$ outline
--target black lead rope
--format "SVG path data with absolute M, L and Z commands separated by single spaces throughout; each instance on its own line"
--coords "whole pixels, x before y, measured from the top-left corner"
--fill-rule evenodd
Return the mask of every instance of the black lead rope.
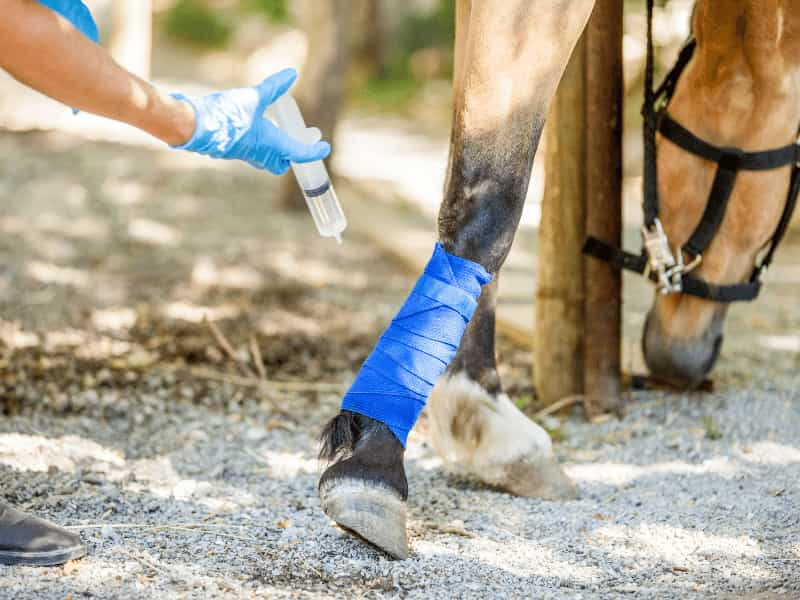
M 640 254 L 632 254 L 593 237 L 587 239 L 583 249 L 584 253 L 609 263 L 616 268 L 630 270 L 647 276 L 658 284 L 661 293 L 680 293 L 722 303 L 754 300 L 760 292 L 762 275 L 772 261 L 776 250 L 787 230 L 800 192 L 800 146 L 796 143 L 776 149 L 759 152 L 746 152 L 740 149 L 719 147 L 699 138 L 670 117 L 666 110 L 682 73 L 691 60 L 696 48 L 696 41 L 692 38 L 682 49 L 676 63 L 658 88 L 654 90 L 653 0 L 647 0 L 647 51 L 645 71 L 644 105 L 642 111 L 644 123 L 644 161 L 643 202 L 645 246 Z M 739 172 L 777 169 L 789 165 L 793 165 L 787 199 L 780 220 L 772 237 L 767 251 L 747 282 L 730 285 L 717 285 L 697 277 L 690 272 L 699 263 L 722 223 Z M 695 230 L 674 256 L 658 219 L 659 210 L 656 133 L 687 152 L 718 165 L 704 212 Z M 683 254 L 693 257 L 689 266 L 683 264 Z

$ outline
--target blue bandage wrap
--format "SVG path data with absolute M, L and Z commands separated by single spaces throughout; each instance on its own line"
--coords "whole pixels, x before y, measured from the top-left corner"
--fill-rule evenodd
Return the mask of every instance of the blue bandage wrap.
M 98 28 L 87 6 L 79 0 L 38 0 L 40 4 L 44 5 L 72 23 L 72 25 L 92 41 L 98 44 L 99 38 L 99 33 Z
M 454 357 L 467 325 L 476 309 L 482 286 L 493 278 L 480 264 L 446 253 L 441 244 L 437 244 L 432 257 L 408 298 L 363 365 L 354 382 L 342 401 L 342 409 L 365 415 L 386 424 L 405 447 L 408 435 L 424 406 L 435 384 Z

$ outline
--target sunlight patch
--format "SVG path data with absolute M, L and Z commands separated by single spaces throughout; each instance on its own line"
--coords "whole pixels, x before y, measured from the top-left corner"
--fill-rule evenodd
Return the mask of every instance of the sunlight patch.
M 320 324 L 318 319 L 308 317 L 278 308 L 274 308 L 260 317 L 258 323 L 258 329 L 264 334 L 268 336 L 292 334 L 302 333 L 311 336 L 319 335 L 321 332 Z
M 612 555 L 633 558 L 640 557 L 643 551 L 650 555 L 657 555 L 669 563 L 684 565 L 708 558 L 749 559 L 761 556 L 763 553 L 759 544 L 755 539 L 745 535 L 733 537 L 717 535 L 698 530 L 692 530 L 666 525 L 644 523 L 636 527 L 626 527 L 618 525 L 608 525 L 600 528 L 588 536 L 591 544 L 604 547 Z
M 717 457 L 696 465 L 681 461 L 671 461 L 644 466 L 621 463 L 590 463 L 567 466 L 565 470 L 572 479 L 587 483 L 598 483 L 610 485 L 624 485 L 642 477 L 658 474 L 713 474 L 729 478 L 734 476 L 740 468 L 727 457 Z
M 0 339 L 6 347 L 13 351 L 14 350 L 38 346 L 40 342 L 38 334 L 23 330 L 18 322 L 0 321 Z
M 295 477 L 300 474 L 316 474 L 319 470 L 318 460 L 306 458 L 303 453 L 298 453 L 271 451 L 263 451 L 257 454 L 253 453 L 254 458 L 267 465 L 270 477 L 278 479 L 290 479 Z
M 166 305 L 163 309 L 163 313 L 167 318 L 197 323 L 203 322 L 204 318 L 214 321 L 235 317 L 241 312 L 240 308 L 229 305 L 225 305 L 214 307 L 194 304 L 186 302 L 173 302 Z
M 167 225 L 152 220 L 144 219 L 135 219 L 128 225 L 128 233 L 130 237 L 142 243 L 159 246 L 169 246 L 174 247 L 180 242 L 181 236 L 179 231 Z
M 37 261 L 29 261 L 26 270 L 29 276 L 40 283 L 55 284 L 80 288 L 85 288 L 89 283 L 90 279 L 88 273 L 82 270 L 68 267 L 62 267 L 49 263 Z
M 758 336 L 758 343 L 763 347 L 774 350 L 789 352 L 800 352 L 800 335 L 773 335 L 769 336 Z
M 234 289 L 258 290 L 264 283 L 262 275 L 254 269 L 246 266 L 235 266 L 218 268 L 210 258 L 204 257 L 198 259 L 192 271 L 191 279 L 193 284 L 203 287 L 219 286 Z
M 51 467 L 68 472 L 74 471 L 79 463 L 87 461 L 94 463 L 105 463 L 120 467 L 126 462 L 118 451 L 108 449 L 93 441 L 74 435 L 57 438 L 47 438 L 43 436 L 9 433 L 0 435 L 0 463 L 20 471 L 28 471 L 47 472 Z
M 124 307 L 119 308 L 97 309 L 92 312 L 91 319 L 94 326 L 99 330 L 114 331 L 123 331 L 129 329 L 134 326 L 137 318 L 135 309 Z
M 790 446 L 777 443 L 770 441 L 761 441 L 746 447 L 740 451 L 740 458 L 745 461 L 764 464 L 785 465 L 800 463 L 800 449 Z
M 289 251 L 280 251 L 272 255 L 271 265 L 279 275 L 293 281 L 299 281 L 312 287 L 321 287 L 329 285 L 336 285 L 348 288 L 362 289 L 367 287 L 368 279 L 365 273 L 341 268 L 343 267 L 329 260 L 302 259 Z

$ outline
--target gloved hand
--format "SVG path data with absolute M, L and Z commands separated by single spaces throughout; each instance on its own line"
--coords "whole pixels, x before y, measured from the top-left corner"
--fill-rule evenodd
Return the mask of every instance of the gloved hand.
M 99 41 L 99 34 L 97 26 L 88 8 L 79 0 L 39 0 L 40 3 L 57 13 L 72 23 L 72 25 L 92 41 L 96 43 Z
M 286 69 L 271 76 L 255 87 L 234 89 L 198 98 L 189 98 L 180 94 L 172 94 L 176 98 L 187 102 L 194 107 L 196 116 L 196 129 L 191 139 L 183 145 L 172 147 L 223 159 L 236 159 L 244 161 L 257 168 L 267 170 L 278 175 L 287 172 L 291 162 L 301 163 L 320 160 L 328 156 L 331 148 L 327 142 L 305 144 L 288 136 L 264 116 L 265 109 L 285 93 L 298 77 L 295 69 Z

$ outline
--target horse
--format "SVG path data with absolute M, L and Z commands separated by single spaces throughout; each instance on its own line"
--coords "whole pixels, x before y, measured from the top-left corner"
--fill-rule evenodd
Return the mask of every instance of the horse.
M 447 176 L 438 221 L 439 240 L 447 252 L 482 265 L 495 278 L 485 285 L 453 360 L 427 400 L 432 443 L 444 460 L 495 488 L 519 496 L 558 500 L 576 497 L 577 489 L 556 460 L 548 434 L 520 411 L 503 391 L 497 369 L 494 348 L 497 278 L 518 227 L 534 158 L 550 103 L 571 54 L 593 10 L 594 0 L 456 0 L 456 23 L 453 120 Z M 713 144 L 755 151 L 794 142 L 794 124 L 800 122 L 800 95 L 794 67 L 800 56 L 800 6 L 792 11 L 787 0 L 698 0 L 692 22 L 697 47 L 674 91 L 668 112 L 682 125 Z M 406 509 L 408 486 L 403 464 L 404 446 L 382 421 L 344 409 L 323 429 L 321 457 L 329 463 L 318 483 L 323 509 L 334 521 L 396 558 L 407 558 Z M 791 170 L 787 168 L 739 174 L 723 220 L 695 273 L 711 283 L 730 284 L 746 280 L 780 218 Z M 712 367 L 719 352 L 726 306 L 710 300 L 675 293 L 655 295 L 642 337 L 646 361 L 654 375 L 690 386 L 698 383 Z M 702 216 L 715 166 L 658 136 L 660 220 L 671 243 L 684 243 Z
M 718 147 L 755 152 L 796 145 L 800 120 L 800 90 L 797 69 L 800 58 L 800 6 L 778 0 L 699 0 L 692 16 L 692 32 L 698 46 L 678 82 L 667 110 L 672 118 L 698 137 Z M 696 269 L 697 276 L 721 286 L 747 282 L 765 247 L 770 243 L 784 210 L 793 165 L 762 171 L 744 170 L 737 174 L 724 217 Z M 698 384 L 711 371 L 720 353 L 728 303 L 712 302 L 683 294 L 657 295 L 647 317 L 642 340 L 645 360 L 651 372 L 660 378 L 686 387 Z M 658 184 L 662 221 L 666 236 L 675 243 L 684 244 L 702 217 L 716 171 L 716 164 L 688 152 L 669 140 L 659 139 Z

